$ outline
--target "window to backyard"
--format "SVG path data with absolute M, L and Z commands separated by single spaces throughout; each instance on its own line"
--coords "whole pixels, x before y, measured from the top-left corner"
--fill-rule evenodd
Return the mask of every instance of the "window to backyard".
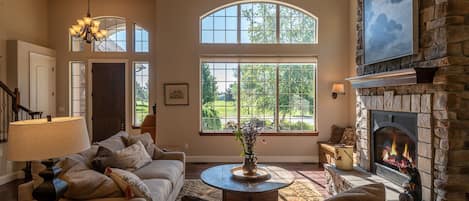
M 238 126 L 254 118 L 266 133 L 304 133 L 316 131 L 315 122 L 316 70 L 316 62 L 304 63 L 259 63 L 201 62 L 201 90 L 202 116 L 201 128 L 203 133 L 230 133 Z

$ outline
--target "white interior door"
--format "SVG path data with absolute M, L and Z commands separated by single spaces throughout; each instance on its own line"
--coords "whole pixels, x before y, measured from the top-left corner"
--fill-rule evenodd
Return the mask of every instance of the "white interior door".
M 56 88 L 55 83 L 55 70 L 56 62 L 55 58 L 48 56 L 35 53 L 30 53 L 30 109 L 34 111 L 38 111 L 43 112 L 43 116 L 48 115 L 56 116 L 56 101 L 55 92 Z

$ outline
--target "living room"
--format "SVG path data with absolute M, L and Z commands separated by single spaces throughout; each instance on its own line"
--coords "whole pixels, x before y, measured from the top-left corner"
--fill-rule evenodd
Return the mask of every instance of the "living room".
M 368 200 L 361 196 L 344 197 L 359 191 L 374 195 L 376 200 L 468 200 L 469 154 L 467 77 L 469 61 L 469 2 L 465 0 L 240 0 L 0 0 L 0 163 L 0 191 L 6 195 L 5 200 L 91 200 L 95 199 L 136 200 Z M 121 162 L 97 168 L 90 162 L 100 159 L 101 148 L 111 139 L 120 141 L 107 154 L 114 155 L 144 147 L 151 159 L 136 168 L 121 168 Z M 55 158 L 53 165 L 62 168 L 62 173 L 55 175 L 69 187 L 57 197 L 45 199 L 33 195 L 44 183 L 38 173 L 45 168 L 39 161 Z M 116 192 L 93 191 L 73 181 L 86 180 L 85 174 L 71 174 L 78 169 L 99 177 L 115 187 Z M 136 174 L 139 186 L 150 191 L 149 197 L 137 191 L 129 194 L 129 184 L 122 191 L 114 176 L 122 171 Z M 151 183 L 155 178 L 145 176 L 152 168 L 162 172 L 172 186 L 163 193 L 159 190 L 169 182 Z M 84 171 L 68 158 L 94 150 Z M 69 130 L 54 126 L 63 122 L 71 122 Z M 27 121 L 39 128 L 22 130 Z M 129 154 L 143 161 L 142 154 Z M 32 169 L 32 183 L 28 176 L 28 169 Z M 228 171 L 219 178 L 216 171 Z M 88 185 L 98 188 L 97 181 Z M 182 172 L 174 176 L 176 168 Z

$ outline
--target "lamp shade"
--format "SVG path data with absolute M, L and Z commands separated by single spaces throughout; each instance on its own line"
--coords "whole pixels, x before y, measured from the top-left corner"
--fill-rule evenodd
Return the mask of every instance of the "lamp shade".
M 67 155 L 80 152 L 90 148 L 90 143 L 85 121 L 82 117 L 63 117 L 61 118 L 53 118 L 51 122 L 48 122 L 47 119 L 41 119 L 12 122 L 9 127 L 9 137 L 7 145 L 7 159 L 11 161 L 29 161 L 42 160 L 61 157 Z
M 344 84 L 342 83 L 334 83 L 332 87 L 332 93 L 343 94 L 345 93 Z

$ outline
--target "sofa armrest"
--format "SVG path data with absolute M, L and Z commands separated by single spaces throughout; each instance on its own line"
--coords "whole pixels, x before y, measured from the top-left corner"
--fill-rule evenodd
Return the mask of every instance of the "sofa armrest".
M 185 153 L 183 152 L 162 152 L 162 154 L 157 158 L 154 160 L 178 160 L 184 163 L 185 163 Z

